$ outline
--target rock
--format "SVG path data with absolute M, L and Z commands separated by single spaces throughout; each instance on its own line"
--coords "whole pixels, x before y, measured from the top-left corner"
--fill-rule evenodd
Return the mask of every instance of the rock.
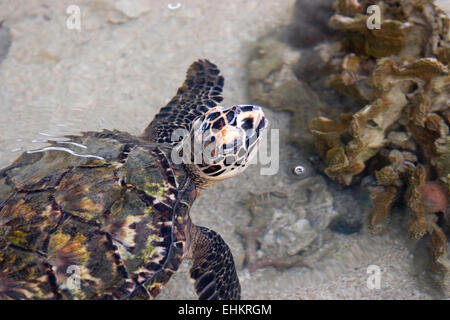
M 333 192 L 335 208 L 338 214 L 331 222 L 329 228 L 334 232 L 348 235 L 359 232 L 364 223 L 367 218 L 369 207 L 356 197 L 362 198 L 359 192 L 353 188 L 349 190 L 342 190 L 338 192 Z
M 336 32 L 328 26 L 328 21 L 333 13 L 333 0 L 317 0 L 313 1 L 307 0 L 298 0 L 295 5 L 294 9 L 292 22 L 289 28 L 288 37 L 288 42 L 293 46 L 301 48 L 310 47 L 330 38 Z
M 251 100 L 261 105 L 280 111 L 288 111 L 293 114 L 291 121 L 290 127 L 295 129 L 290 131 L 290 140 L 306 150 L 313 148 L 311 133 L 307 131 L 307 126 L 311 119 L 319 114 L 325 107 L 316 93 L 311 89 L 307 83 L 298 79 L 293 70 L 300 57 L 300 53 L 285 43 L 279 40 L 274 36 L 268 36 L 260 41 L 254 48 L 249 61 L 249 93 Z
M 331 221 L 337 214 L 333 205 L 333 197 L 328 191 L 323 177 L 315 175 L 301 180 L 297 180 L 291 184 L 289 190 L 281 191 L 259 195 L 255 195 L 245 202 L 252 216 L 251 224 L 245 228 L 239 228 L 238 231 L 246 241 L 246 259 L 250 272 L 262 267 L 273 266 L 280 269 L 305 264 L 304 257 L 312 254 L 321 246 L 312 246 L 328 227 Z M 281 198 L 281 194 L 286 195 Z
M 312 243 L 317 236 L 317 232 L 313 230 L 308 220 L 306 219 L 300 219 L 292 225 L 287 227 L 284 231 L 285 233 L 289 233 L 295 236 L 294 244 L 288 246 L 286 253 L 292 256 L 299 253 L 308 246 Z

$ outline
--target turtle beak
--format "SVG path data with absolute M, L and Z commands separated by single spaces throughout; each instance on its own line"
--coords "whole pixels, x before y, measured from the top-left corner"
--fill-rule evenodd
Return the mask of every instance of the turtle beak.
M 265 130 L 269 126 L 269 122 L 265 116 L 261 108 L 259 108 L 259 111 L 255 117 L 256 127 L 256 131 L 258 136 L 259 136 L 261 132 Z

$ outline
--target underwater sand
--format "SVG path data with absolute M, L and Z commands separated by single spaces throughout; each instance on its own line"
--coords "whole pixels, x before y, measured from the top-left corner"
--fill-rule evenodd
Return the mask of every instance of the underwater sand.
M 0 167 L 6 166 L 24 150 L 40 148 L 42 144 L 33 140 L 47 139 L 45 134 L 60 135 L 86 130 L 117 129 L 139 134 L 160 108 L 168 102 L 184 79 L 186 69 L 197 58 L 207 58 L 218 65 L 225 78 L 224 105 L 250 103 L 246 93 L 246 62 L 250 48 L 257 39 L 275 27 L 289 23 L 294 0 L 272 1 L 249 0 L 245 1 L 135 1 L 130 6 L 127 1 L 3 0 L 0 4 L 0 21 L 5 19 L 13 40 L 7 56 L 0 64 Z M 231 248 L 238 266 L 243 299 L 430 299 L 439 297 L 426 281 L 422 281 L 414 265 L 422 263 L 413 253 L 415 245 L 398 226 L 402 224 L 401 213 L 395 217 L 386 234 L 374 237 L 364 229 L 350 236 L 336 235 L 333 252 L 317 262 L 317 270 L 299 267 L 281 271 L 270 268 L 261 269 L 251 274 L 243 267 L 244 249 L 242 240 L 235 232 L 236 226 L 248 224 L 249 214 L 238 201 L 247 198 L 249 191 L 259 193 L 288 188 L 293 179 L 290 169 L 303 162 L 297 149 L 281 143 L 279 173 L 272 176 L 260 176 L 260 167 L 252 166 L 241 176 L 220 183 L 203 192 L 190 211 L 195 224 L 206 226 L 219 232 Z M 185 261 L 158 298 L 163 299 L 196 299 L 195 292 L 188 276 L 189 264 Z M 66 29 L 66 8 L 75 2 L 81 7 L 81 31 Z M 280 128 L 280 140 L 284 141 L 289 117 L 288 113 L 276 113 L 266 110 L 272 128 Z M 367 267 L 373 263 L 381 267 L 381 289 L 367 289 Z M 450 0 L 441 0 L 437 2 L 450 13 Z M 181 8 L 171 10 L 167 5 L 181 3 Z

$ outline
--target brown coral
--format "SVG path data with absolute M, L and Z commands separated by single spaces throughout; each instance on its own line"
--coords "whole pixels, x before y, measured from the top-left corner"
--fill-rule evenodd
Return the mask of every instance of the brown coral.
M 402 189 L 403 184 L 407 187 L 403 198 L 412 215 L 408 229 L 412 238 L 420 239 L 426 234 L 430 234 L 432 251 L 435 263 L 450 273 L 447 251 L 447 239 L 438 220 L 437 212 L 443 213 L 447 224 L 449 220 L 448 198 L 450 194 L 450 79 L 448 67 L 450 60 L 450 19 L 432 1 L 424 0 L 403 1 L 395 5 L 390 1 L 378 1 L 383 17 L 380 29 L 369 30 L 366 26 L 368 15 L 363 14 L 371 3 L 367 1 L 337 0 L 335 4 L 336 13 L 330 18 L 330 25 L 343 33 L 342 45 L 343 52 L 336 54 L 335 59 L 340 60 L 338 73 L 328 76 L 327 84 L 339 92 L 365 104 L 360 110 L 350 114 L 343 113 L 338 122 L 321 116 L 310 121 L 310 129 L 315 138 L 316 147 L 327 163 L 325 173 L 331 178 L 347 186 L 369 165 L 369 173 L 376 177 L 377 186 L 370 191 L 373 205 L 369 220 L 369 228 L 376 233 L 382 230 L 395 197 Z

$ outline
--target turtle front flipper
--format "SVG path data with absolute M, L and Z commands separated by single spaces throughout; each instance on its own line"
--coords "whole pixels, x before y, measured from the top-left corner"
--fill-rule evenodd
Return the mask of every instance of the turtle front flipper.
M 191 65 L 187 72 L 186 78 L 182 86 L 178 89 L 177 93 L 167 105 L 163 107 L 146 129 L 141 137 L 146 140 L 158 143 L 174 144 L 179 141 L 172 141 L 171 137 L 173 132 L 177 129 L 184 129 L 189 131 L 193 120 L 211 108 L 215 107 L 217 103 L 223 100 L 221 95 L 224 81 L 216 65 L 206 60 L 199 60 Z
M 239 300 L 241 290 L 232 254 L 228 246 L 221 237 L 221 236 L 214 231 L 204 227 L 192 226 L 191 231 L 191 255 L 193 259 L 193 264 L 190 271 L 191 278 L 195 280 L 195 289 L 200 300 Z

